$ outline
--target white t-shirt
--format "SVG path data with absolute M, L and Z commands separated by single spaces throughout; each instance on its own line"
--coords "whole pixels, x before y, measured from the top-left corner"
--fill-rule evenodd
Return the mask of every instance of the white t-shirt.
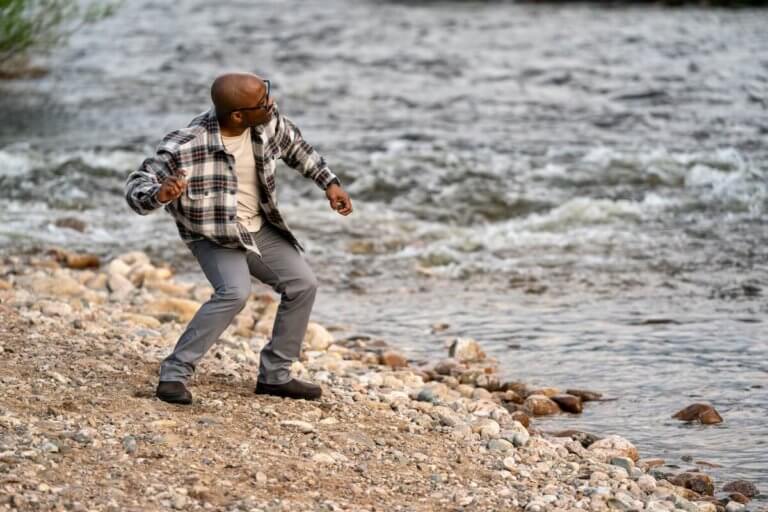
M 227 151 L 234 156 L 238 183 L 237 198 L 237 220 L 250 232 L 258 232 L 263 224 L 259 204 L 259 192 L 258 179 L 256 175 L 255 162 L 251 141 L 251 128 L 244 131 L 240 136 L 230 137 L 221 135 L 222 141 Z

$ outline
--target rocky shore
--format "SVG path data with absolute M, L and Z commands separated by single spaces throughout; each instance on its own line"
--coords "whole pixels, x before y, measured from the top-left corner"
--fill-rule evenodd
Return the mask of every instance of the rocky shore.
M 266 343 L 277 307 L 275 295 L 257 292 L 198 368 L 190 387 L 196 402 L 188 407 L 167 404 L 153 398 L 159 361 L 170 351 L 188 320 L 211 293 L 210 287 L 176 281 L 170 268 L 153 265 L 144 253 L 128 253 L 103 264 L 98 258 L 55 250 L 43 256 L 9 256 L 0 263 L 0 510 L 254 510 L 265 511 L 342 510 L 608 510 L 689 511 L 746 510 L 758 489 L 743 480 L 717 487 L 705 473 L 666 474 L 658 468 L 659 460 L 642 459 L 630 441 L 614 435 L 602 437 L 582 432 L 547 433 L 536 427 L 535 415 L 577 412 L 600 394 L 582 390 L 530 389 L 524 383 L 500 381 L 495 363 L 473 339 L 455 339 L 446 359 L 417 365 L 382 340 L 344 334 L 344 329 L 310 323 L 301 360 L 293 366 L 296 375 L 324 385 L 324 397 L 316 403 L 253 395 L 260 347 Z

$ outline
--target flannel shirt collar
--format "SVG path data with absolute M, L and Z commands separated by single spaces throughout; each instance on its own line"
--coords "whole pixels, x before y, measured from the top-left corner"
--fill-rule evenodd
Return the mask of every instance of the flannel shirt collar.
M 205 126 L 207 137 L 207 146 L 211 152 L 226 151 L 221 138 L 221 132 L 219 123 L 216 114 L 215 107 L 211 107 L 207 113 L 205 121 Z M 252 127 L 252 134 L 258 138 L 267 125 L 260 125 L 258 126 Z M 269 124 L 273 124 L 279 115 L 279 112 L 276 104 L 273 113 L 273 118 Z

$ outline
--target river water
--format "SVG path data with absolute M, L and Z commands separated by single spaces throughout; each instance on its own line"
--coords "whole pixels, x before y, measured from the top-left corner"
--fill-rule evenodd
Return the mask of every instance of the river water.
M 166 133 L 208 107 L 208 87 L 215 74 L 236 68 L 272 78 L 280 105 L 328 160 L 352 196 L 356 212 L 345 219 L 330 211 L 322 193 L 287 167 L 280 170 L 280 198 L 288 220 L 305 244 L 322 285 L 314 319 L 391 342 L 417 359 L 432 360 L 446 353 L 445 342 L 456 336 L 475 337 L 500 364 L 506 377 L 538 384 L 596 389 L 619 400 L 588 405 L 584 414 L 540 420 L 543 429 L 576 428 L 623 435 L 636 443 L 644 457 L 661 457 L 677 468 L 692 468 L 701 460 L 722 466 L 706 470 L 720 482 L 746 477 L 768 493 L 768 227 L 768 31 L 768 11 L 640 6 L 549 5 L 502 2 L 378 2 L 331 0 L 324 2 L 126 2 L 114 17 L 83 30 L 46 61 L 52 70 L 46 78 L 0 83 L 0 246 L 5 253 L 58 244 L 108 255 L 131 249 L 143 249 L 201 279 L 166 213 L 137 217 L 122 201 L 122 182 Z M 701 400 L 714 404 L 726 420 L 718 426 L 685 425 L 669 418 L 677 409 Z M 68 215 L 88 223 L 84 233 L 56 227 L 53 222 Z

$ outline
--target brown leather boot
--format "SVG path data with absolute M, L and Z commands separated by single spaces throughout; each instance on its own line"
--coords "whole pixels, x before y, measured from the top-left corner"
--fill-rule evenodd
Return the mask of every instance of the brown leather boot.
M 160 381 L 157 388 L 156 393 L 157 398 L 166 402 L 178 404 L 188 404 L 192 403 L 192 396 L 185 386 L 184 383 L 175 381 Z
M 293 379 L 283 384 L 276 385 L 272 384 L 268 384 L 258 381 L 255 391 L 256 394 L 264 394 L 288 398 L 312 400 L 320 398 L 323 389 L 318 385 L 296 379 Z

